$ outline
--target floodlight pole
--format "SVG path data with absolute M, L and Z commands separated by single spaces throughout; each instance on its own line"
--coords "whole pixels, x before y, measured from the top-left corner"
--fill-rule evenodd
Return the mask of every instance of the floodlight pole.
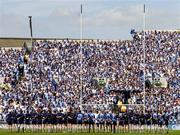
M 145 74 L 146 70 L 146 59 L 145 61 L 146 57 L 146 53 L 145 40 L 145 14 L 146 16 L 145 11 L 145 5 L 144 3 L 143 12 L 143 40 L 144 38 L 143 43 L 143 73 L 144 71 L 143 80 L 143 87 L 144 101 L 144 107 L 143 112 L 145 115 L 146 107 L 146 100 L 145 102 L 146 98 L 145 83 L 145 79 L 146 73 Z
M 32 26 L 32 16 L 28 16 L 29 18 L 29 23 L 30 29 L 31 43 L 31 50 L 33 46 L 33 39 Z M 32 90 L 33 85 L 32 80 L 32 71 L 31 73 L 31 92 Z M 30 62 L 31 64 L 31 60 L 30 58 Z
M 30 30 L 31 42 L 31 46 L 33 42 L 33 38 L 32 27 L 32 16 L 29 16 L 29 22 Z

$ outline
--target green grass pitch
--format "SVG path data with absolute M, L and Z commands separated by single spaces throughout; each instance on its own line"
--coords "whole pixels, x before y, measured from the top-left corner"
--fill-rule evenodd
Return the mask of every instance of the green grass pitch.
M 12 132 L 12 133 L 7 130 L 1 129 L 0 130 L 0 135 L 113 135 L 113 133 L 26 133 L 28 132 L 24 133 L 20 133 Z M 115 133 L 115 135 L 164 135 L 162 134 L 159 134 L 155 133 L 157 134 L 147 133 Z M 180 135 L 180 130 L 176 130 L 172 131 L 168 131 L 170 132 L 168 134 L 164 134 L 165 135 Z

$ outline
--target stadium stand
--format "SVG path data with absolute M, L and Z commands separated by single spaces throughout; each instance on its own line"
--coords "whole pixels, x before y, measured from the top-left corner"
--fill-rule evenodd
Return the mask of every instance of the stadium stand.
M 58 113 L 64 116 L 73 116 L 66 120 L 72 123 L 81 123 L 86 122 L 86 117 L 89 122 L 98 124 L 118 122 L 123 119 L 123 123 L 129 123 L 126 118 L 132 116 L 130 122 L 132 125 L 138 121 L 139 124 L 146 124 L 150 123 L 164 125 L 174 124 L 178 122 L 177 117 L 180 110 L 180 34 L 176 31 L 146 31 L 145 48 L 146 53 L 145 66 L 143 63 L 143 32 L 138 32 L 133 40 L 106 41 L 98 40 L 87 40 L 82 42 L 82 55 L 81 50 L 80 41 L 74 40 L 34 41 L 33 45 L 33 49 L 30 54 L 25 53 L 27 48 L 19 49 L 8 49 L 0 48 L 0 76 L 5 78 L 3 83 L 0 88 L 0 105 L 1 113 L 9 124 L 18 123 L 31 122 L 35 124 L 41 123 L 58 124 L 53 118 L 59 118 L 59 122 L 66 123 L 65 121 L 58 117 Z M 124 109 L 120 109 L 114 110 L 120 102 L 132 105 Z M 146 79 L 146 96 L 144 102 L 143 83 L 144 74 Z M 143 107 L 134 106 L 131 104 L 143 104 L 145 101 L 145 114 L 143 114 Z M 124 90 L 132 90 L 129 95 L 123 93 Z M 83 103 L 84 105 L 82 110 L 79 109 Z M 119 90 L 117 93 L 111 90 Z M 142 72 L 144 67 L 146 72 Z M 82 96 L 82 102 L 79 100 Z M 50 119 L 45 119 L 49 117 L 50 115 Z

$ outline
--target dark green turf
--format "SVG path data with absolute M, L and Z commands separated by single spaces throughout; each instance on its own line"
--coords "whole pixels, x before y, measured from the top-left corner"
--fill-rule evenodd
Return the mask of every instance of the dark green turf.
M 113 135 L 113 133 L 17 133 L 13 132 L 13 133 L 7 131 L 9 130 L 0 129 L 0 135 Z M 144 133 L 118 133 L 118 134 L 116 133 L 115 135 L 121 134 L 122 135 L 180 135 L 180 130 L 175 130 L 177 131 L 169 131 L 169 133 L 167 134 L 160 134 Z

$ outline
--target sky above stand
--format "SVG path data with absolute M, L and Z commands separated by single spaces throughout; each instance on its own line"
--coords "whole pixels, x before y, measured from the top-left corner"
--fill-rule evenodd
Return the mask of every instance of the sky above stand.
M 80 38 L 80 5 L 83 4 L 83 38 L 104 39 L 131 39 L 130 31 L 132 28 L 138 31 L 143 30 L 143 4 L 147 5 L 146 6 L 146 16 L 145 23 L 146 29 L 151 30 L 157 29 L 158 30 L 174 30 L 180 28 L 180 0 L 0 0 L 0 37 L 30 37 L 29 22 L 28 16 L 32 15 L 33 29 L 33 33 L 34 37 L 40 37 L 63 38 Z

